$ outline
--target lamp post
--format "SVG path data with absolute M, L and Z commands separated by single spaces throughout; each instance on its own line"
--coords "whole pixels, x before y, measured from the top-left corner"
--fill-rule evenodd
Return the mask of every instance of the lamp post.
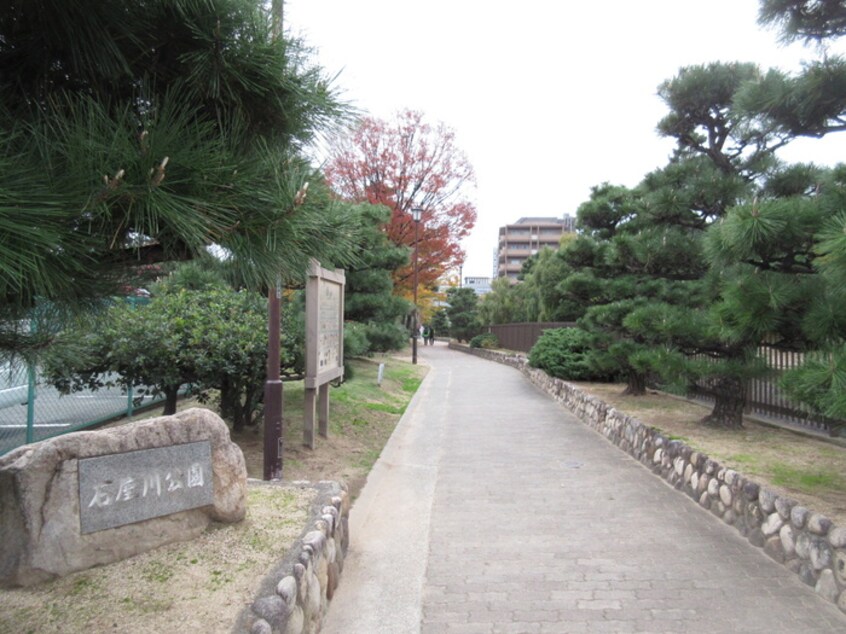
M 268 293 L 268 350 L 264 399 L 264 413 L 263 476 L 264 480 L 282 479 L 283 462 L 283 388 L 281 378 L 281 313 L 280 300 L 282 288 L 281 277 L 277 275 L 275 284 L 269 286 Z M 307 194 L 309 183 L 305 182 L 295 195 L 291 209 L 303 204 Z M 278 2 L 279 27 L 281 33 L 281 16 L 282 2 Z
M 412 363 L 417 365 L 417 338 L 419 333 L 419 329 L 417 321 L 418 307 L 418 275 L 419 225 L 421 220 L 423 209 L 419 208 L 412 208 L 411 212 L 413 220 L 415 224 L 413 274 L 413 301 L 414 305 L 413 318 Z
M 268 289 L 268 352 L 264 398 L 264 432 L 263 455 L 263 480 L 282 479 L 283 443 L 282 426 L 283 390 L 280 370 L 281 342 L 280 282 L 277 278 L 277 283 Z

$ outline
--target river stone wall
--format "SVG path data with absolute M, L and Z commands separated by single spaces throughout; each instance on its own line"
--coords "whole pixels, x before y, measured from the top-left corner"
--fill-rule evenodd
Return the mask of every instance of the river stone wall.
M 568 382 L 548 376 L 544 371 L 529 366 L 525 356 L 450 343 L 451 348 L 514 367 L 588 425 L 724 522 L 735 527 L 753 546 L 763 549 L 767 555 L 794 572 L 820 595 L 846 612 L 846 527 L 837 527 L 826 517 L 770 490 L 692 449 L 681 441 L 671 440 L 637 420 L 609 407 L 601 400 L 587 394 Z
M 263 580 L 256 600 L 240 614 L 233 631 L 254 634 L 315 634 L 319 631 L 342 572 L 349 541 L 348 518 L 351 504 L 347 490 L 336 482 L 321 482 L 316 485 L 318 492 L 311 508 L 309 521 L 301 536 L 278 566 Z

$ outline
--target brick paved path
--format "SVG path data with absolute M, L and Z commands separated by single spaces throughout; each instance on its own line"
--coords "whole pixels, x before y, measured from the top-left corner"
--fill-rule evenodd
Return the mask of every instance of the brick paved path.
M 512 369 L 438 346 L 420 351 L 432 368 L 352 510 L 351 549 L 324 631 L 333 634 L 501 632 L 542 633 L 596 632 L 703 633 L 846 633 L 846 616 L 729 528 L 579 422 Z

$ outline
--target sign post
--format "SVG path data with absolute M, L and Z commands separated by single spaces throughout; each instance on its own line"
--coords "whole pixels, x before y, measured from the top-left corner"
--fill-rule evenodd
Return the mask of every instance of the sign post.
M 313 449 L 315 445 L 314 430 L 315 409 L 317 413 L 320 435 L 328 438 L 329 398 L 329 382 L 343 377 L 343 327 L 345 275 L 342 269 L 329 270 L 321 268 L 317 261 L 311 260 L 306 288 L 306 361 L 304 430 L 303 443 Z

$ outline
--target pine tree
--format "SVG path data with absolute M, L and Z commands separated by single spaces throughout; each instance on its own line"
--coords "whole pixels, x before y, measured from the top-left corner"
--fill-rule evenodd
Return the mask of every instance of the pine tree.
M 701 301 L 700 285 L 696 283 L 704 273 L 704 264 L 701 258 L 697 225 L 705 211 L 692 194 L 693 190 L 674 186 L 682 171 L 687 174 L 696 161 L 686 161 L 652 174 L 635 190 L 605 185 L 593 189 L 591 200 L 581 206 L 578 213 L 579 223 L 591 237 L 585 236 L 571 246 L 563 255 L 579 272 L 561 285 L 562 289 L 580 289 L 586 310 L 578 325 L 594 335 L 593 347 L 587 359 L 598 375 L 619 375 L 627 381 L 626 394 L 641 395 L 645 393 L 648 381 L 658 374 L 655 368 L 660 364 L 654 349 L 661 348 L 667 335 L 666 323 L 670 323 L 670 315 L 683 306 L 688 309 Z M 658 320 L 660 327 L 643 324 L 643 310 L 649 310 Z
M 274 282 L 277 276 L 298 277 L 311 256 L 329 255 L 339 260 L 353 229 L 319 190 L 316 176 L 297 151 L 345 111 L 300 41 L 273 36 L 270 18 L 258 0 L 104 0 L 94 9 L 58 0 L 36 2 L 15 2 L 0 13 L 0 244 L 0 349 L 22 349 L 21 321 L 37 302 L 57 308 L 74 308 L 116 293 L 135 279 L 140 264 L 193 258 L 214 244 L 240 267 L 243 280 L 255 288 Z
M 410 255 L 407 248 L 393 244 L 381 229 L 390 216 L 390 210 L 384 206 L 361 204 L 353 207 L 353 213 L 358 217 L 360 225 L 366 229 L 357 248 L 358 254 L 356 263 L 350 266 L 346 273 L 345 304 L 345 320 L 363 324 L 363 331 L 368 341 L 368 351 L 384 352 L 401 348 L 408 339 L 407 329 L 402 325 L 402 320 L 410 311 L 410 303 L 394 294 L 393 272 L 398 268 L 407 264 Z
M 469 340 L 480 332 L 478 317 L 478 297 L 473 289 L 453 287 L 447 290 L 446 297 L 448 305 L 446 311 L 450 325 L 449 334 L 460 342 Z
M 649 214 L 654 224 L 672 227 L 697 245 L 701 242 L 703 230 L 712 227 L 724 227 L 729 209 L 753 199 L 760 182 L 778 165 L 774 152 L 793 138 L 766 120 L 747 117 L 735 105 L 736 96 L 748 85 L 760 77 L 760 70 L 752 64 L 713 64 L 683 68 L 674 78 L 662 84 L 658 91 L 671 110 L 659 124 L 659 132 L 677 140 L 676 156 L 670 166 L 645 182 L 653 189 Z M 713 270 L 704 288 L 691 280 L 689 298 L 681 302 L 639 308 L 628 317 L 630 328 L 660 333 L 652 350 L 651 367 L 667 378 L 673 376 L 709 382 L 713 390 L 716 405 L 703 422 L 729 428 L 742 427 L 746 379 L 765 371 L 755 358 L 760 339 L 755 332 L 727 327 L 727 320 L 734 316 L 731 306 L 722 301 L 733 283 Z M 700 280 L 705 272 L 705 260 L 697 257 L 700 263 Z
M 813 174 L 811 167 L 779 182 L 784 192 L 796 201 L 792 214 L 815 215 L 821 224 L 808 222 L 808 231 L 815 232 L 793 248 L 799 251 L 804 249 L 803 267 L 812 266 L 819 279 L 803 271 L 801 279 L 816 290 L 798 313 L 801 334 L 811 342 L 813 351 L 806 353 L 803 365 L 786 373 L 781 385 L 788 393 L 816 411 L 837 419 L 846 419 L 846 321 L 843 316 L 846 312 L 846 217 L 842 211 L 846 202 L 846 169 L 841 164 L 828 175 Z M 780 72 L 770 72 L 758 83 L 749 85 L 738 97 L 738 106 L 796 136 L 819 137 L 846 129 L 846 63 L 840 56 L 827 56 L 806 64 L 801 72 L 793 76 Z M 846 9 L 840 1 L 780 0 L 761 0 L 760 22 L 780 29 L 784 41 L 800 40 L 823 47 L 829 41 L 846 35 Z M 772 214 L 767 203 L 759 208 L 759 218 Z

